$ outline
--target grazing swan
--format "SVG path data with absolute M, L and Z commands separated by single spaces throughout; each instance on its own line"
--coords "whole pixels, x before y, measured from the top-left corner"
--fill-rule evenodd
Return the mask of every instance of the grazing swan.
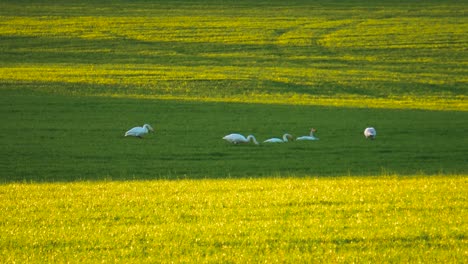
M 252 142 L 257 145 L 259 144 L 256 139 L 253 135 L 249 135 L 247 138 L 244 136 L 240 134 L 236 134 L 234 133 L 224 136 L 222 139 L 234 144 L 238 144 L 249 143 L 250 141 L 254 141 Z
M 365 137 L 372 140 L 375 139 L 376 135 L 376 131 L 375 128 L 371 127 L 369 127 L 365 129 L 364 132 Z
M 315 138 L 314 133 L 318 131 L 317 130 L 313 128 L 310 131 L 310 135 L 308 136 L 302 136 L 297 138 L 296 140 L 318 140 L 320 139 L 316 137 Z
M 289 140 L 293 140 L 293 139 L 292 135 L 291 135 L 287 133 L 285 134 L 284 134 L 282 139 L 278 138 L 271 138 L 264 141 L 264 143 L 281 143 L 288 142 L 288 138 Z
M 142 138 L 142 136 L 150 132 L 155 130 L 148 124 L 144 124 L 143 127 L 135 127 L 129 130 L 125 133 L 125 137 L 130 136 L 132 136 Z

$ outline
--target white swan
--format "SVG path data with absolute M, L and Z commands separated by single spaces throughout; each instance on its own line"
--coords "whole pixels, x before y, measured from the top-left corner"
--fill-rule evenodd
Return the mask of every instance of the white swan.
M 313 128 L 310 131 L 310 135 L 308 136 L 302 136 L 297 138 L 296 140 L 318 140 L 320 139 L 316 137 L 315 138 L 314 133 L 318 131 L 317 130 Z
M 149 124 L 144 124 L 143 127 L 135 127 L 129 130 L 125 133 L 125 137 L 130 136 L 138 137 L 140 138 L 151 131 L 155 131 L 154 130 Z
M 364 131 L 364 133 L 365 137 L 372 140 L 375 139 L 377 133 L 376 132 L 375 128 L 371 127 L 367 127 Z
M 292 135 L 291 135 L 287 133 L 285 134 L 284 134 L 282 139 L 278 138 L 271 138 L 264 141 L 264 143 L 281 143 L 288 142 L 288 138 L 289 140 L 293 140 L 293 139 Z
M 259 144 L 256 139 L 253 135 L 249 135 L 247 138 L 244 136 L 240 134 L 233 133 L 225 136 L 222 139 L 234 144 L 238 144 L 249 143 L 250 141 L 254 141 L 252 142 L 257 145 Z

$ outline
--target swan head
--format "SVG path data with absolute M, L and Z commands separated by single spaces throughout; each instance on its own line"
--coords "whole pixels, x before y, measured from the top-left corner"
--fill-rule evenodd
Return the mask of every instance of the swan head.
M 285 141 L 293 141 L 294 139 L 294 137 L 290 134 L 285 134 L 283 138 Z
M 313 133 L 317 132 L 317 129 L 313 128 L 312 127 L 310 132 Z
M 144 127 L 146 127 L 149 131 L 154 132 L 154 129 L 148 124 L 144 124 L 143 128 Z

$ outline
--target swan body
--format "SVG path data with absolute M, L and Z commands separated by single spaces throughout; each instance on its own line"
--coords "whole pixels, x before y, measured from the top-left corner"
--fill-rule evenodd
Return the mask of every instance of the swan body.
M 130 136 L 138 137 L 141 138 L 146 134 L 154 130 L 149 124 L 145 124 L 141 127 L 135 127 L 129 130 L 125 133 L 125 137 Z
M 365 137 L 372 140 L 375 139 L 376 136 L 376 132 L 375 128 L 371 127 L 367 127 L 364 131 L 364 133 Z
M 240 144 L 249 143 L 251 140 L 254 144 L 258 145 L 259 144 L 254 136 L 252 135 L 247 136 L 247 138 L 244 136 L 240 134 L 233 133 L 225 136 L 221 139 L 223 139 L 231 143 L 236 144 Z
M 297 138 L 296 140 L 300 140 L 298 141 L 305 140 L 319 140 L 319 138 L 315 137 L 314 134 L 317 130 L 313 128 L 312 128 L 310 132 L 310 135 L 308 136 L 302 136 Z
M 264 141 L 264 143 L 281 143 L 288 142 L 288 138 L 289 140 L 293 140 L 293 139 L 292 135 L 291 135 L 287 133 L 283 135 L 282 139 L 278 138 L 271 138 Z

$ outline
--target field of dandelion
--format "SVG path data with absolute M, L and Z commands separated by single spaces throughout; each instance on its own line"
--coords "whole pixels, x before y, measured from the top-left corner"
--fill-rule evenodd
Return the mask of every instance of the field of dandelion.
M 467 51 L 468 43 L 466 3 L 458 1 L 429 1 L 410 3 L 395 1 L 194 1 L 19 1 L 0 3 L 0 157 L 0 262 L 292 262 L 464 262 L 468 257 L 467 227 L 468 159 Z M 222 141 L 222 136 L 234 132 L 255 135 L 259 141 L 288 132 L 296 136 L 306 135 L 312 126 L 318 129 L 319 142 L 292 142 L 284 145 L 234 146 Z M 149 123 L 157 130 L 142 140 L 122 137 L 127 129 Z M 375 141 L 366 140 L 361 133 L 366 126 L 375 126 L 379 134 Z

